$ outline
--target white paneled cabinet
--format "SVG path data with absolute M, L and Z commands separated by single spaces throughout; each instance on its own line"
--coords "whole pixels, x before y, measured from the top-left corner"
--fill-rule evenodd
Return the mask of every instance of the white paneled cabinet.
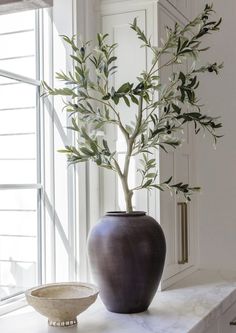
M 102 32 L 109 33 L 111 42 L 119 44 L 115 54 L 118 58 L 117 65 L 119 69 L 113 83 L 116 88 L 125 82 L 136 82 L 136 78 L 142 70 L 150 68 L 151 62 L 150 56 L 146 53 L 144 48 L 140 48 L 140 43 L 135 34 L 128 26 L 137 16 L 139 26 L 151 37 L 154 45 L 160 45 L 161 38 L 165 38 L 165 26 L 174 26 L 176 21 L 183 25 L 186 21 L 186 16 L 190 15 L 189 1 L 177 0 L 171 3 L 167 0 L 157 1 L 150 1 L 130 0 L 128 1 L 102 1 L 101 12 Z M 188 223 L 185 238 L 187 245 L 183 250 L 183 233 L 181 228 L 183 221 L 183 213 L 186 209 L 185 205 L 179 205 L 180 199 L 175 196 L 171 196 L 169 192 L 161 193 L 153 191 L 149 194 L 143 191 L 136 195 L 134 202 L 136 210 L 145 210 L 160 222 L 164 230 L 167 242 L 167 255 L 162 284 L 162 288 L 165 288 L 195 269 L 196 265 L 196 251 L 197 237 L 195 217 L 195 202 L 188 203 L 185 224 Z M 173 182 L 182 181 L 196 185 L 194 165 L 194 141 L 189 128 L 185 130 L 185 143 L 178 151 L 167 154 L 160 150 L 156 155 L 158 168 L 161 181 L 166 180 L 173 174 Z M 104 211 L 124 208 L 118 180 L 113 173 L 105 172 L 103 176 L 104 189 L 103 206 Z M 110 137 L 113 141 L 114 147 L 121 159 L 124 151 L 122 138 L 120 134 L 110 129 Z M 124 105 L 122 118 L 130 121 L 135 114 L 135 110 L 130 109 L 126 110 Z M 174 70 L 170 67 L 167 71 L 159 73 L 163 83 L 168 82 L 168 78 Z M 130 183 L 136 182 L 137 173 L 135 171 L 137 165 L 135 160 L 132 161 L 133 169 L 130 174 Z M 185 70 L 188 64 L 184 64 Z
M 176 196 L 171 197 L 168 192 L 160 193 L 160 205 L 156 202 L 156 216 L 160 215 L 159 220 L 165 232 L 167 243 L 167 256 L 162 286 L 164 288 L 178 280 L 184 275 L 195 268 L 196 264 L 196 250 L 197 240 L 196 215 L 195 211 L 196 207 L 196 203 L 194 199 L 185 208 L 183 200 Z M 182 182 L 192 184 L 196 184 L 195 170 L 194 165 L 195 152 L 194 145 L 194 138 L 192 128 L 186 126 L 183 137 L 184 141 L 181 147 L 171 153 L 159 152 L 159 165 L 161 181 L 166 180 L 172 174 L 174 183 Z M 173 27 L 176 21 L 181 25 L 185 23 L 184 18 L 172 7 L 167 4 L 164 6 L 163 2 L 158 4 L 157 9 L 158 13 L 157 17 L 158 35 L 158 42 L 165 37 L 165 26 Z M 187 243 L 187 254 L 184 255 L 182 245 L 184 240 L 182 235 L 184 226 L 182 225 L 184 217 L 182 207 L 186 210 L 185 222 L 187 225 L 187 235 L 186 239 Z M 174 69 L 169 67 L 163 71 L 160 72 L 160 76 L 163 83 L 168 83 L 168 79 L 172 73 Z M 187 63 L 181 66 L 184 72 L 189 68 Z M 161 60 L 165 63 L 165 58 Z

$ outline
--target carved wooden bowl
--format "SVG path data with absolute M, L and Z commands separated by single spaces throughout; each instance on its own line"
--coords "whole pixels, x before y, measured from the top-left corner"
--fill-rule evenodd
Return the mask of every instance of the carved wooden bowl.
M 38 312 L 44 316 L 48 317 L 48 323 L 50 326 L 63 327 L 69 327 L 73 326 L 77 324 L 77 316 L 88 308 L 92 304 L 94 303 L 98 295 L 98 289 L 94 285 L 86 283 L 80 283 L 72 282 L 70 283 L 58 283 L 48 284 L 33 288 L 29 290 L 25 293 L 28 303 Z

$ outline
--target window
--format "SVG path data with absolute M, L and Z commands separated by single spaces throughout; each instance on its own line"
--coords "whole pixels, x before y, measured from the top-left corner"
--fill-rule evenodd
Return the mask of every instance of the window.
M 62 12 L 60 5 L 53 11 L 49 9 L 29 11 L 5 15 L 1 16 L 0 25 L 0 141 L 0 304 L 16 295 L 20 294 L 26 289 L 37 284 L 59 280 L 68 280 L 74 278 L 76 269 L 75 229 L 74 225 L 75 217 L 75 168 L 67 166 L 66 156 L 60 154 L 56 151 L 73 140 L 71 131 L 67 131 L 67 116 L 61 112 L 63 104 L 62 100 L 40 99 L 40 80 L 44 78 L 52 85 L 54 74 L 58 67 L 62 68 L 67 61 L 65 48 L 59 35 L 64 33 L 66 25 L 58 14 Z M 61 52 L 53 52 L 53 47 Z
M 1 16 L 0 25 L 0 142 L 0 301 L 4 301 L 23 292 L 27 288 L 41 282 L 41 261 L 40 234 L 42 210 L 41 203 L 42 184 L 41 177 L 40 117 L 41 113 L 39 99 L 40 90 L 39 74 L 40 70 L 38 48 L 39 38 L 38 11 L 28 11 L 19 13 L 10 14 Z
M 63 0 L 53 3 L 55 7 L 9 14 L 0 16 L 0 156 L 0 315 L 9 311 L 18 306 L 15 300 L 22 297 L 24 290 L 35 285 L 57 281 L 68 281 L 77 279 L 79 272 L 86 271 L 86 263 L 85 244 L 87 232 L 86 201 L 85 191 L 86 181 L 86 166 L 80 166 L 80 185 L 78 185 L 75 165 L 68 167 L 66 156 L 58 153 L 58 149 L 74 140 L 72 131 L 68 130 L 69 121 L 66 114 L 62 112 L 63 100 L 48 98 L 44 99 L 40 98 L 40 81 L 44 78 L 52 87 L 54 83 L 54 73 L 60 70 L 69 71 L 71 65 L 68 59 L 69 52 L 60 35 L 71 36 L 77 32 L 76 13 L 76 1 Z M 78 223 L 77 214 L 82 222 Z M 83 207 L 79 212 L 78 206 Z

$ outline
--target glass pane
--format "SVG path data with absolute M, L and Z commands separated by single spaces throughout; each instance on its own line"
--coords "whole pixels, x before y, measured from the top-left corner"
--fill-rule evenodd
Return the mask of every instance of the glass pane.
M 0 160 L 0 184 L 33 184 L 37 182 L 36 164 L 36 160 Z
M 37 250 L 37 213 L 30 211 L 2 211 L 1 209 L 34 209 L 36 204 L 36 191 L 28 190 L 24 190 L 12 191 L 8 190 L 6 191 L 0 191 L 0 265 L 0 300 L 8 297 L 31 287 L 36 284 L 36 272 Z
M 28 190 L 0 190 L 0 211 L 13 210 L 36 210 L 37 199 L 36 190 L 30 190 L 26 189 Z
M 14 80 L 11 80 L 11 84 L 9 83 L 4 85 L 0 85 L 0 93 L 1 97 L 0 102 L 0 109 L 19 108 L 35 107 L 36 103 L 36 87 L 28 84 L 22 83 L 20 83 Z
M 0 301 L 10 297 L 31 287 L 37 283 L 36 273 L 37 263 L 37 190 L 11 190 L 0 190 Z M 36 148 L 36 99 L 37 87 L 0 76 L 0 184 L 19 184 L 36 183 L 37 179 Z M 5 15 L 1 15 L 0 26 L 0 69 L 31 78 L 36 78 L 36 57 L 35 10 Z
M 13 235 L 32 236 L 36 236 L 37 230 L 37 216 L 36 212 L 26 211 L 0 211 L 0 235 Z
M 35 133 L 36 131 L 36 113 L 35 108 L 31 108 L 27 109 L 18 109 L 6 110 L 0 111 L 0 135 L 8 133 L 8 134 L 23 133 Z M 1 90 L 1 85 L 0 87 L 0 92 Z
M 1 97 L 0 102 L 0 159 L 36 159 L 36 147 L 37 149 L 36 140 L 36 93 L 38 88 L 34 86 L 13 80 L 0 77 L 0 93 Z M 31 179 L 32 172 L 28 174 Z M 32 164 L 27 167 L 31 168 Z M 21 183 L 23 183 L 22 179 Z
M 36 249 L 37 242 L 35 237 L 24 237 L 20 236 L 16 237 L 12 236 L 1 236 L 0 234 L 0 261 L 15 261 L 32 262 L 36 261 L 37 256 Z
M 0 53 L 0 59 L 20 57 L 32 55 L 36 54 L 35 53 L 35 32 L 33 31 L 28 31 L 26 32 L 19 33 L 15 33 L 4 35 L 0 35 L 0 46 L 1 44 Z
M 35 58 L 35 56 L 29 56 L 27 57 L 21 58 L 17 58 L 5 60 L 0 60 L 0 69 L 2 69 L 11 72 L 28 77 L 32 78 L 36 78 Z
M 2 136 L 0 135 L 0 152 L 1 159 L 35 159 L 36 157 L 36 138 L 35 134 L 29 135 L 16 135 Z
M 1 190 L 0 193 L 0 300 L 11 296 L 26 289 L 31 287 L 36 284 L 37 242 L 37 215 L 36 211 L 23 211 L 26 210 L 36 210 L 36 190 Z
M 9 261 L 0 261 L 0 301 L 8 298 L 22 292 L 36 284 L 36 262 L 27 262 L 15 261 L 11 260 Z
M 9 298 L 14 295 L 16 295 L 23 292 L 26 288 L 22 289 L 24 288 L 16 287 L 12 286 L 11 281 L 11 274 L 9 277 L 10 268 L 10 264 L 2 263 L 1 261 L 0 266 L 0 279 L 2 282 L 3 283 L 1 287 L 0 285 L 0 301 L 3 301 Z M 10 282 L 10 286 L 8 285 Z M 5 286 L 3 285 L 6 284 Z
M 10 14 L 5 15 L 1 15 L 0 26 L 0 33 L 7 33 L 15 31 L 20 31 L 25 30 L 34 29 L 35 25 L 35 11 L 31 10 L 32 11 L 28 11 Z
M 27 12 L 15 13 L 7 15 L 1 15 L 0 26 L 0 41 L 1 45 L 0 56 L 0 69 L 2 69 L 14 73 L 33 78 L 37 77 L 36 76 L 36 61 L 35 57 L 36 47 L 35 20 L 35 11 L 25 11 Z

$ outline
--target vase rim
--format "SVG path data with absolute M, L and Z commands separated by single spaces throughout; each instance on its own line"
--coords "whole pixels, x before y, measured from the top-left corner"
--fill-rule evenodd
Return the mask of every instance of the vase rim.
M 135 211 L 127 213 L 126 211 L 108 211 L 107 213 L 106 211 L 106 216 L 145 216 L 146 214 L 146 212 L 144 211 Z

